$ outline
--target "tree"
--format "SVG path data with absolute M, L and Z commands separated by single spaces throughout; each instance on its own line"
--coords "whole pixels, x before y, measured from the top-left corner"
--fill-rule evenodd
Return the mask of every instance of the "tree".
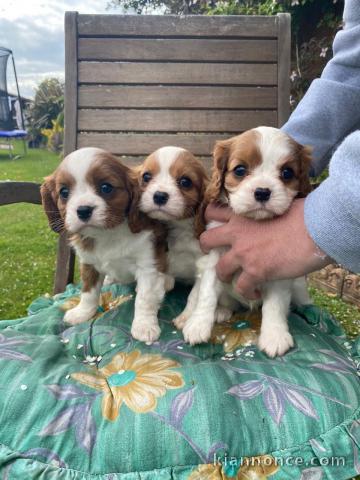
M 59 122 L 63 127 L 64 94 L 64 85 L 58 78 L 48 78 L 40 83 L 35 93 L 34 101 L 29 110 L 28 116 L 30 140 L 35 146 L 40 143 L 44 138 L 41 132 L 46 129 L 53 129 L 53 122 Z

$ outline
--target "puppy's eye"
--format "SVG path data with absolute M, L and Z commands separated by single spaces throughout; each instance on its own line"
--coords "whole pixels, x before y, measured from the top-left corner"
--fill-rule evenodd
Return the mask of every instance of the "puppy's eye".
M 293 169 L 289 167 L 286 167 L 281 170 L 281 178 L 284 180 L 290 180 L 294 178 L 295 174 Z
M 178 182 L 181 187 L 186 189 L 191 188 L 192 184 L 192 180 L 188 177 L 184 176 L 182 176 L 179 180 Z
M 244 177 L 247 173 L 247 168 L 243 165 L 237 165 L 233 170 L 234 175 L 238 177 Z
M 144 172 L 142 176 L 143 181 L 146 183 L 150 182 L 150 181 L 152 178 L 152 176 L 150 172 Z
M 59 192 L 60 197 L 64 200 L 68 199 L 70 192 L 68 187 L 63 186 L 63 188 L 62 186 Z
M 100 189 L 101 193 L 105 195 L 110 194 L 113 190 L 114 187 L 109 183 L 105 183 L 107 182 L 101 184 Z

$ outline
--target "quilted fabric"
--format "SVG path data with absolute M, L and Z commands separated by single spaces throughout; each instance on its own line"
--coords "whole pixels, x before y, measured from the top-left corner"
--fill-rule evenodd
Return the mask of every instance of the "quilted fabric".
M 41 297 L 30 306 L 29 316 L 23 319 L 0 322 L 0 478 L 6 480 L 18 479 L 105 480 L 225 480 L 348 479 L 360 472 L 360 385 L 358 373 L 359 344 L 347 342 L 339 325 L 328 313 L 315 307 L 294 310 L 289 317 L 290 328 L 296 340 L 296 347 L 282 358 L 270 360 L 253 345 L 261 322 L 256 314 L 237 314 L 227 323 L 215 326 L 210 344 L 189 347 L 170 322 L 184 307 L 188 290 L 180 285 L 168 295 L 160 314 L 162 333 L 160 340 L 150 346 L 133 340 L 130 333 L 134 304 L 134 287 L 114 285 L 104 288 L 97 318 L 90 322 L 69 328 L 62 321 L 64 310 L 78 303 L 79 287 L 69 286 L 65 293 L 53 298 Z

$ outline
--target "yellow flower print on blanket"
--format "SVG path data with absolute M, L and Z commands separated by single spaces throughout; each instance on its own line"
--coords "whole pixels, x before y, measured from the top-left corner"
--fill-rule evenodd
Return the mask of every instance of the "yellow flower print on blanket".
M 227 353 L 231 352 L 240 347 L 256 343 L 257 338 L 260 331 L 261 323 L 261 311 L 252 311 L 250 312 L 234 314 L 229 321 L 220 324 L 216 324 L 213 329 L 211 339 L 210 341 L 215 344 L 223 344 L 224 350 Z
M 133 298 L 133 295 L 121 295 L 117 297 L 113 298 L 112 292 L 108 291 L 101 293 L 100 298 L 98 310 L 94 318 L 97 318 L 103 314 L 103 313 L 113 309 L 130 300 Z M 65 302 L 60 308 L 64 311 L 70 310 L 78 305 L 80 301 L 80 296 L 74 296 Z
M 266 480 L 273 475 L 279 470 L 279 466 L 276 464 L 276 460 L 270 455 L 265 455 L 261 456 L 244 458 L 241 466 L 238 470 L 231 466 L 224 466 L 212 464 L 199 465 L 196 470 L 192 472 L 188 480 Z
M 119 410 L 123 403 L 130 409 L 136 413 L 146 413 L 155 409 L 157 404 L 157 398 L 164 396 L 168 389 L 176 389 L 185 385 L 180 373 L 171 369 L 180 367 L 180 364 L 173 360 L 165 358 L 158 354 L 142 354 L 137 349 L 129 353 L 120 352 L 114 356 L 110 363 L 100 369 L 94 369 L 94 373 L 81 372 L 70 374 L 73 379 L 91 388 L 103 391 L 102 408 L 102 413 L 105 418 L 111 421 L 116 420 L 119 414 Z

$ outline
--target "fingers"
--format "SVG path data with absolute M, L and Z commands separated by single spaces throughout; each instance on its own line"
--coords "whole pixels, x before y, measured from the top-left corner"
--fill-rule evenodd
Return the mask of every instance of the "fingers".
M 221 207 L 217 206 L 214 204 L 210 204 L 206 209 L 205 216 L 206 222 L 215 221 L 222 222 L 224 223 L 229 221 L 233 213 L 231 209 L 227 207 Z
M 236 284 L 236 291 L 240 294 L 246 298 L 250 300 L 260 300 L 261 296 L 258 285 L 257 279 L 243 271 L 238 278 Z
M 207 254 L 211 249 L 219 247 L 227 246 L 231 245 L 230 237 L 228 231 L 227 225 L 213 228 L 204 232 L 200 237 L 200 245 L 202 249 Z
M 237 272 L 241 267 L 240 263 L 236 258 L 234 254 L 232 249 L 223 255 L 222 255 L 216 267 L 216 272 L 219 279 L 224 282 L 230 282 L 235 272 Z

